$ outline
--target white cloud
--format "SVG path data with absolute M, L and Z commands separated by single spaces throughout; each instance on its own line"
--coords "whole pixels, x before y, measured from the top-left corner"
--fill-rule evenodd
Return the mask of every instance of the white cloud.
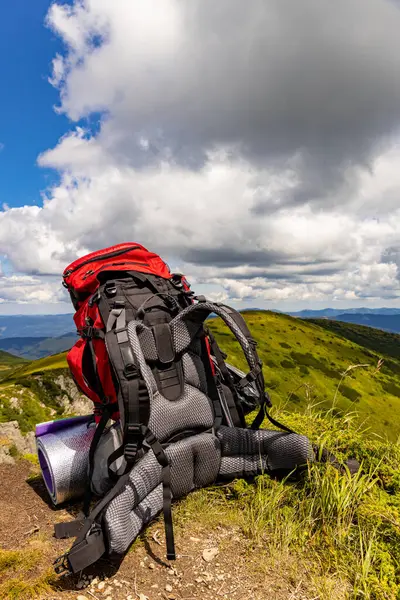
M 60 184 L 47 191 L 42 205 L 0 210 L 0 248 L 18 272 L 30 274 L 32 281 L 0 280 L 0 284 L 16 302 L 62 300 L 60 275 L 67 264 L 85 252 L 122 241 L 136 240 L 162 256 L 215 298 L 277 306 L 296 301 L 391 301 L 399 297 L 400 263 L 400 148 L 395 139 L 400 116 L 400 88 L 394 75 L 400 67 L 400 10 L 382 0 L 305 1 L 300 10 L 285 0 L 254 1 L 251 6 L 235 0 L 179 2 L 174 0 L 134 1 L 84 0 L 71 6 L 52 4 L 47 23 L 62 37 L 67 49 L 53 60 L 52 84 L 60 90 L 60 110 L 73 120 L 102 110 L 101 123 L 96 133 L 81 125 L 67 133 L 53 149 L 44 150 L 38 159 L 39 166 L 54 168 L 61 174 Z M 56 281 L 42 275 L 59 275 Z
M 44 304 L 61 302 L 66 300 L 66 294 L 57 281 L 42 277 L 35 277 L 23 275 L 0 276 L 0 303 L 32 304 L 33 303 Z

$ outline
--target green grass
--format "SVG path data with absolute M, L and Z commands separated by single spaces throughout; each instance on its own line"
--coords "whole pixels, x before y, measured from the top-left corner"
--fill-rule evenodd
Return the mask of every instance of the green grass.
M 324 319 L 313 322 L 267 311 L 244 312 L 243 315 L 253 336 L 258 343 L 257 349 L 262 360 L 266 387 L 270 393 L 273 404 L 279 407 L 302 412 L 310 402 L 319 404 L 320 409 L 329 410 L 335 396 L 335 414 L 344 415 L 356 409 L 361 423 L 367 421 L 372 433 L 387 437 L 394 442 L 400 434 L 400 358 L 396 355 L 392 334 L 379 335 L 375 329 L 363 327 L 363 337 L 355 337 L 353 324 L 340 323 L 340 333 L 329 329 Z M 219 318 L 209 320 L 207 324 L 215 336 L 220 346 L 228 355 L 228 362 L 245 371 L 247 365 L 239 345 Z M 387 354 L 384 353 L 385 346 L 381 342 L 387 335 L 391 341 Z M 352 365 L 366 365 L 346 372 L 344 379 L 342 374 Z M 365 336 L 369 332 L 371 336 L 369 343 Z M 376 369 L 380 358 L 384 362 Z M 399 341 L 400 336 L 393 336 Z
M 0 364 L 3 365 L 9 365 L 11 366 L 23 363 L 27 362 L 26 361 L 25 359 L 17 357 L 9 353 L 0 350 Z
M 52 569 L 45 563 L 48 561 L 47 552 L 47 544 L 38 540 L 31 542 L 26 548 L 15 550 L 8 550 L 0 549 L 0 600 L 31 600 L 39 598 L 48 597 L 49 593 L 54 595 L 54 591 L 57 585 L 57 578 Z
M 17 366 L 4 371 L 0 371 L 0 422 L 17 421 L 22 434 L 34 430 L 36 424 L 45 421 L 58 418 L 64 416 L 64 409 L 60 401 L 60 396 L 67 396 L 66 392 L 61 390 L 54 380 L 58 375 L 70 376 L 65 353 L 30 362 L 25 361 Z M 15 398 L 18 399 L 19 406 L 15 406 Z
M 297 431 L 307 435 L 313 442 L 334 452 L 341 461 L 354 456 L 361 462 L 361 470 L 353 477 L 346 469 L 341 473 L 330 465 L 310 464 L 305 477 L 295 482 L 273 480 L 267 475 L 258 476 L 253 484 L 240 479 L 222 487 L 196 491 L 176 507 L 174 517 L 178 528 L 184 528 L 196 522 L 196 527 L 214 528 L 218 526 L 239 528 L 247 543 L 247 552 L 259 566 L 260 572 L 272 563 L 275 570 L 286 572 L 288 564 L 294 565 L 291 577 L 293 586 L 304 586 L 311 598 L 335 598 L 342 600 L 397 600 L 400 596 L 400 446 L 392 443 L 369 439 L 352 414 L 337 419 L 330 413 L 320 413 L 313 407 L 308 407 L 304 414 L 274 410 L 274 416 Z

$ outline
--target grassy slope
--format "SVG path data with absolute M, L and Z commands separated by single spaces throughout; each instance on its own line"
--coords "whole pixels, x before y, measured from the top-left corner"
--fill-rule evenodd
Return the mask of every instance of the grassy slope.
M 385 345 L 376 345 L 370 340 L 367 347 L 338 335 L 314 323 L 271 312 L 246 312 L 244 316 L 252 334 L 258 343 L 258 351 L 263 362 L 266 385 L 274 405 L 300 411 L 309 403 L 318 404 L 321 409 L 331 408 L 339 382 L 340 386 L 335 401 L 336 414 L 345 414 L 356 409 L 362 421 L 366 419 L 373 432 L 383 435 L 394 441 L 400 435 L 400 358 L 393 356 L 393 347 L 390 356 L 384 354 Z M 245 360 L 238 344 L 220 319 L 211 319 L 208 323 L 210 329 L 214 332 L 221 347 L 228 355 L 228 360 L 234 365 L 242 369 L 246 368 Z M 341 374 L 351 365 L 368 365 L 352 370 L 341 382 Z M 376 367 L 380 358 L 384 360 L 382 368 L 377 372 Z M 340 323 L 343 332 L 349 324 Z M 361 338 L 356 338 L 361 343 L 368 343 Z M 375 335 L 374 330 L 370 330 L 371 336 Z
M 0 422 L 4 422 L 16 420 L 19 424 L 20 428 L 23 433 L 33 430 L 37 423 L 64 416 L 64 411 L 57 399 L 60 393 L 59 389 L 54 383 L 54 377 L 58 374 L 68 373 L 65 354 L 59 354 L 32 362 L 20 361 L 6 370 L 0 372 Z
M 228 485 L 197 491 L 174 507 L 174 521 L 177 529 L 196 526 L 205 530 L 238 527 L 247 540 L 246 545 L 230 550 L 249 554 L 259 578 L 267 584 L 271 572 L 284 572 L 290 580 L 294 598 L 397 600 L 400 596 L 400 445 L 367 436 L 354 416 L 335 416 L 331 410 L 318 413 L 307 405 L 304 387 L 298 390 L 295 402 L 286 400 L 292 390 L 306 383 L 314 386 L 312 397 L 330 405 L 339 381 L 337 373 L 356 363 L 369 363 L 371 368 L 354 370 L 355 377 L 344 382 L 360 394 L 359 403 L 350 402 L 346 396 L 338 395 L 338 407 L 345 411 L 356 407 L 365 415 L 371 393 L 380 410 L 384 412 L 384 403 L 394 405 L 389 417 L 395 424 L 399 398 L 383 391 L 382 385 L 397 382 L 398 361 L 392 356 L 393 365 L 383 356 L 325 330 L 320 326 L 281 315 L 249 312 L 245 317 L 256 340 L 265 365 L 264 371 L 269 388 L 273 387 L 274 415 L 300 433 L 306 434 L 315 443 L 325 445 L 341 459 L 355 457 L 362 462 L 362 470 L 357 477 L 340 476 L 331 466 L 310 466 L 309 475 L 303 483 L 276 482 L 265 476 L 259 476 L 253 485 L 240 480 Z M 24 564 L 30 557 L 28 550 L 19 548 L 16 554 L 0 551 L 0 597 L 9 598 L 15 564 L 32 587 L 44 584 L 41 577 L 30 582 L 30 570 Z M 65 355 L 58 355 L 13 370 L 2 383 L 3 391 L 22 378 L 39 373 L 53 374 L 52 369 L 65 368 Z M 235 343 L 217 319 L 209 323 L 224 350 L 228 352 L 230 361 L 240 367 L 244 365 Z M 374 426 L 388 429 L 392 438 L 396 437 L 395 427 L 383 424 L 384 415 L 377 413 Z M 43 597 L 35 587 L 28 591 L 14 593 L 13 598 Z M 310 359 L 308 354 L 314 359 L 313 366 L 308 366 L 309 373 L 300 372 L 300 366 Z M 374 374 L 373 368 L 381 356 L 386 360 L 384 368 Z

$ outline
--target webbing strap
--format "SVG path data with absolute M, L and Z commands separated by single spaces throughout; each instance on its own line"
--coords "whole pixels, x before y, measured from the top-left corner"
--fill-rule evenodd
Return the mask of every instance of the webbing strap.
M 56 573 L 70 570 L 73 574 L 97 561 L 105 551 L 103 534 L 100 525 L 95 522 L 97 518 L 111 501 L 123 488 L 128 481 L 130 476 L 131 467 L 125 474 L 120 477 L 116 484 L 95 506 L 91 512 L 85 519 L 72 522 L 70 530 L 80 534 L 75 541 L 69 552 L 54 561 Z M 167 548 L 167 560 L 176 560 L 171 507 L 172 502 L 171 479 L 170 463 L 159 441 L 148 427 L 141 425 L 141 432 L 162 468 L 163 500 L 163 510 Z M 60 533 L 65 532 L 67 527 L 59 528 Z
M 266 403 L 264 402 L 261 406 L 258 413 L 255 418 L 250 428 L 254 430 L 255 429 L 259 429 L 263 421 L 265 416 L 266 416 L 271 423 L 275 426 L 289 433 L 295 433 L 294 431 L 285 425 L 282 424 L 271 416 L 266 408 Z
M 97 426 L 93 437 L 91 443 L 89 451 L 89 468 L 88 479 L 84 496 L 83 507 L 83 512 L 86 517 L 88 515 L 90 504 L 92 497 L 91 485 L 94 468 L 94 457 L 98 444 L 113 410 L 110 405 L 106 405 L 103 409 L 100 420 Z
M 144 438 L 151 448 L 157 460 L 162 467 L 163 502 L 163 511 L 165 532 L 167 549 L 167 560 L 176 560 L 174 537 L 171 506 L 172 502 L 171 479 L 171 473 L 169 460 L 162 447 L 159 441 L 150 430 L 150 429 L 146 427 L 144 433 Z
M 236 415 L 240 422 L 243 428 L 246 425 L 243 412 L 237 399 L 236 389 L 229 371 L 224 360 L 224 356 L 215 339 L 211 332 L 207 331 L 210 341 L 211 349 L 217 361 L 217 364 L 220 370 L 226 384 L 231 392 L 236 409 Z M 226 415 L 225 415 L 228 426 L 234 426 L 228 405 L 224 407 L 226 411 Z M 221 388 L 217 383 L 217 388 L 220 395 L 224 397 L 219 399 L 223 402 L 226 396 Z

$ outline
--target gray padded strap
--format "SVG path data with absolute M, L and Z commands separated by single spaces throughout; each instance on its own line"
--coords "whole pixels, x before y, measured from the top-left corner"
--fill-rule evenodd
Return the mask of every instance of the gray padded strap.
M 240 344 L 246 357 L 248 363 L 251 369 L 255 368 L 257 364 L 254 351 L 254 343 L 250 335 L 245 334 L 242 327 L 238 326 L 236 311 L 235 314 L 235 319 L 232 317 L 233 311 L 227 307 L 207 301 L 202 301 L 186 308 L 169 323 L 171 329 L 175 351 L 182 352 L 189 346 L 192 340 L 187 322 L 198 319 L 204 321 L 210 313 L 214 313 L 221 317 L 222 319 L 235 336 Z

